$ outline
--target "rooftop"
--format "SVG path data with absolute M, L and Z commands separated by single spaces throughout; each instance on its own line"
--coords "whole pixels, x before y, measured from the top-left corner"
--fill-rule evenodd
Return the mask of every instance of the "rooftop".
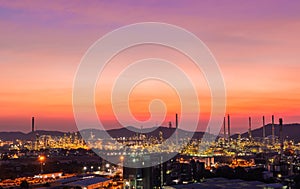
M 213 189 L 217 189 L 215 188 L 221 189 L 225 189 L 229 188 L 234 189 L 241 189 L 239 188 L 248 189 L 262 189 L 267 186 L 272 186 L 272 188 L 280 188 L 282 187 L 281 183 L 279 187 L 279 185 L 273 186 L 269 184 L 264 183 L 259 181 L 246 181 L 238 179 L 232 179 L 232 180 L 224 178 L 210 178 L 212 179 L 207 179 L 203 182 L 199 183 L 195 183 L 183 185 L 175 185 L 167 188 L 169 189 L 173 188 L 174 189 L 196 189 L 200 188 Z
M 73 182 L 67 184 L 69 185 L 76 186 L 80 186 L 85 187 L 95 184 L 103 182 L 110 180 L 111 179 L 100 177 L 95 177 L 91 178 L 88 178 L 80 180 Z

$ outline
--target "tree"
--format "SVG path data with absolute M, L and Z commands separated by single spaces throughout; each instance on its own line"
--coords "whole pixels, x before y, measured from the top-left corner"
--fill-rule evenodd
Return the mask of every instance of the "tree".
M 29 185 L 27 181 L 25 180 L 23 180 L 20 185 L 21 189 L 29 189 Z
M 297 175 L 294 179 L 295 183 L 295 187 L 296 189 L 300 189 L 300 175 Z
M 47 183 L 43 184 L 44 187 L 50 187 L 50 183 L 49 182 L 45 182 Z

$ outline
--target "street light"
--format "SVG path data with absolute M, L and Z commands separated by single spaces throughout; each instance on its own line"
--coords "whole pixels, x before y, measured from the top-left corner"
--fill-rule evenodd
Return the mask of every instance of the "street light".
M 121 166 L 122 173 L 123 175 L 123 171 L 124 161 L 124 156 L 122 156 L 124 155 L 120 156 Z
M 39 155 L 38 159 L 41 165 L 41 171 L 40 171 L 42 175 L 43 171 L 43 165 L 46 159 L 47 158 L 43 155 Z

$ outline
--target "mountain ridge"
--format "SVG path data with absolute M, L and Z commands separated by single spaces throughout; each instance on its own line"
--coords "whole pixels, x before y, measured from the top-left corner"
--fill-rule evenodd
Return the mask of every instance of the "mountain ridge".
M 112 138 L 124 137 L 128 137 L 136 135 L 136 133 L 140 133 L 141 129 L 130 126 L 126 127 L 116 128 L 105 131 L 106 130 L 92 129 L 85 129 L 77 132 L 84 137 L 89 137 L 92 133 L 95 137 L 99 138 L 107 136 L 107 132 Z M 19 131 L 7 132 L 0 132 L 0 140 L 9 141 L 14 141 L 18 139 L 21 140 L 34 140 L 36 135 L 37 134 L 41 135 L 62 136 L 70 132 L 55 131 L 41 130 L 37 130 L 33 132 L 25 133 Z M 162 133 L 162 137 L 166 139 L 170 137 L 174 133 L 176 128 L 172 127 L 172 128 L 162 126 L 157 127 L 147 128 L 142 129 L 142 133 L 149 138 L 150 136 L 159 137 L 161 131 Z M 300 123 L 290 123 L 283 125 L 283 135 L 286 138 L 292 139 L 296 142 L 300 142 Z M 180 129 L 178 129 L 178 136 L 181 137 L 188 136 L 188 137 L 200 139 L 204 133 L 203 131 L 198 131 L 194 133 L 193 132 Z M 262 137 L 262 127 L 252 130 L 252 137 Z M 265 127 L 266 127 L 266 136 L 270 136 L 271 132 L 272 124 L 268 123 Z M 274 123 L 275 129 L 275 136 L 279 136 L 279 125 Z M 248 137 L 248 132 L 241 133 L 241 137 Z M 233 138 L 237 138 L 239 134 L 234 134 L 230 136 Z M 219 136 L 224 135 L 221 130 Z

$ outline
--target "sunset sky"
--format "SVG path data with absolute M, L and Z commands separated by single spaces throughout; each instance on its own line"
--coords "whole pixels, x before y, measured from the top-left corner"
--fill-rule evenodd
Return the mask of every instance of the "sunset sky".
M 273 113 L 277 119 L 282 116 L 284 123 L 300 122 L 300 1 L 244 1 L 237 3 L 238 1 L 114 1 L 0 1 L 0 131 L 16 131 L 29 132 L 31 117 L 36 116 L 36 129 L 49 130 L 76 131 L 76 127 L 73 116 L 72 103 L 72 92 L 73 80 L 82 57 L 90 46 L 103 35 L 122 26 L 139 22 L 163 22 L 179 26 L 193 33 L 204 42 L 214 55 L 222 71 L 227 92 L 227 108 L 226 113 L 231 115 L 232 121 L 232 132 L 242 132 L 247 130 L 248 117 L 252 116 L 254 128 L 261 126 L 261 118 L 264 114 L 268 124 Z M 149 118 L 147 100 L 156 96 L 164 98 L 170 107 L 169 115 L 174 115 L 178 107 L 175 94 L 162 84 L 153 82 L 146 83 L 138 90 L 132 93 L 130 103 L 133 108 L 133 113 L 141 120 Z M 99 114 L 105 116 L 109 129 L 113 124 L 109 123 L 112 116 L 110 111 L 105 111 L 108 102 L 101 101 L 101 93 L 96 100 L 99 107 Z M 209 99 L 205 91 L 199 95 L 203 108 L 204 121 L 209 113 Z M 150 56 L 157 55 L 161 52 L 153 47 L 141 47 L 130 54 L 146 54 L 152 48 Z M 138 57 L 131 57 L 129 52 L 125 58 L 121 56 L 116 61 L 127 61 Z M 162 86 L 163 90 L 157 93 L 153 92 L 153 87 Z M 199 88 L 207 87 L 203 81 L 198 81 Z M 98 89 L 105 90 L 106 85 L 102 86 L 98 82 Z

